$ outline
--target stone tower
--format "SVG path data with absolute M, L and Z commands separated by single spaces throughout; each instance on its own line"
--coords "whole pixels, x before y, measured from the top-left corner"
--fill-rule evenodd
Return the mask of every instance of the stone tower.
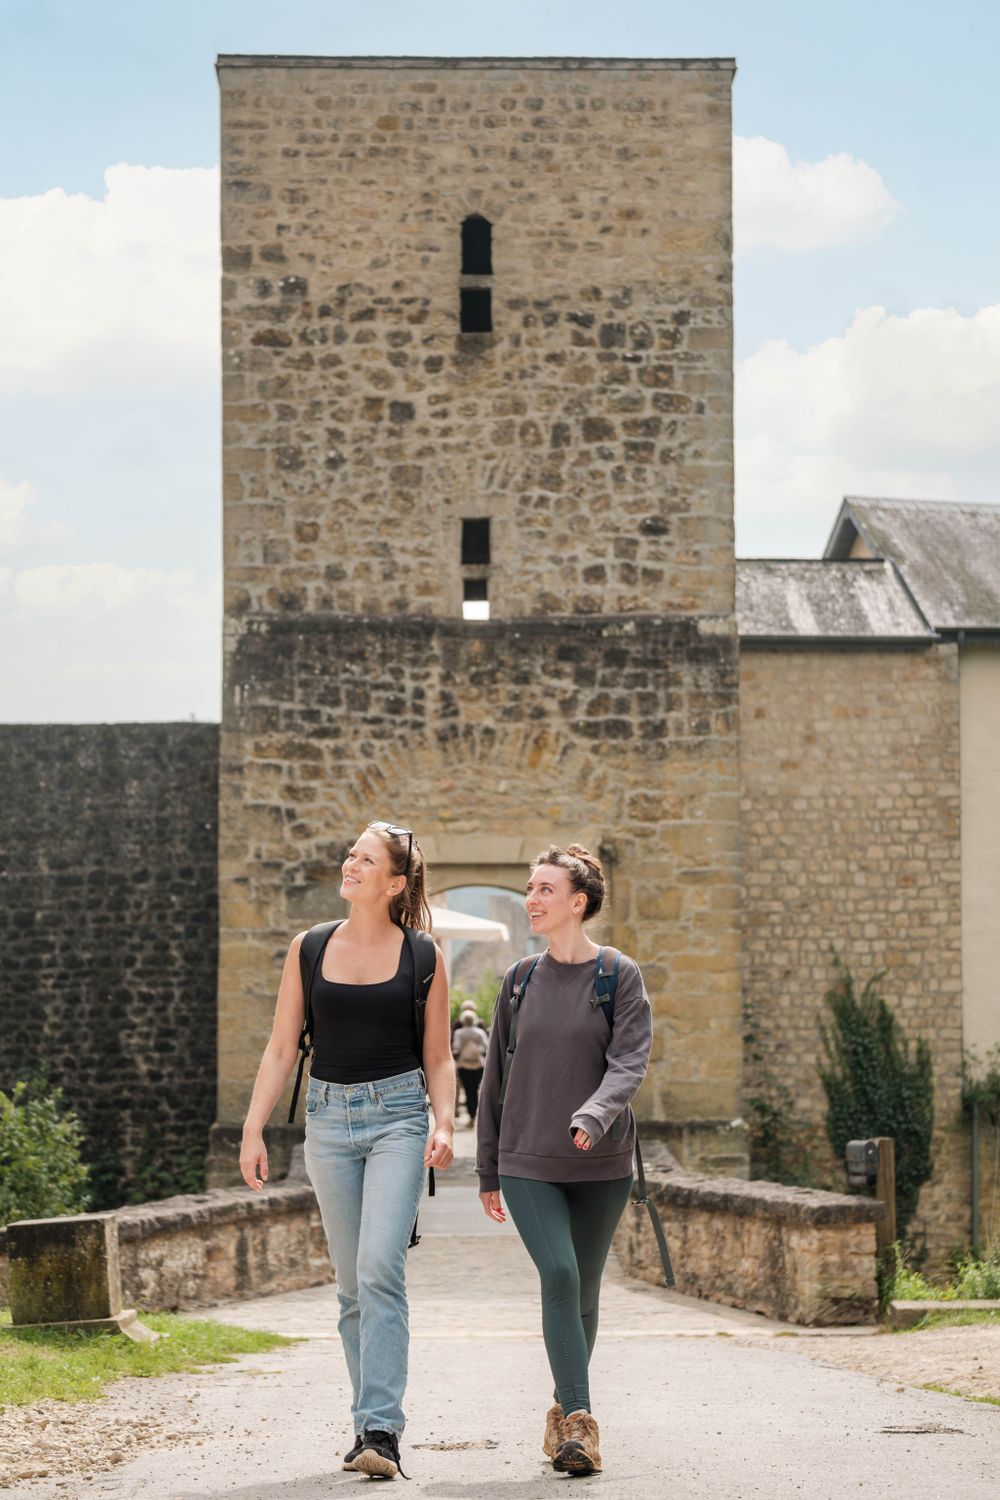
M 482 882 L 522 890 L 529 858 L 550 840 L 581 839 L 606 859 L 612 900 L 601 935 L 640 959 L 657 1018 L 654 1059 L 638 1112 L 663 1124 L 689 1161 L 739 1170 L 741 1043 L 738 972 L 738 723 L 732 512 L 731 85 L 730 60 L 221 57 L 225 560 L 225 678 L 221 770 L 219 1147 L 237 1130 L 269 1025 L 284 946 L 297 930 L 335 910 L 343 849 L 372 817 L 413 825 L 427 848 L 435 889 Z

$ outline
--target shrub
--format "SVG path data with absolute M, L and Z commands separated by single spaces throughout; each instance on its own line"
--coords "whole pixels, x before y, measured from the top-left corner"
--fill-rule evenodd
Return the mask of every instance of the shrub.
M 858 997 L 851 973 L 835 954 L 836 980 L 825 997 L 830 1023 L 819 1025 L 826 1059 L 818 1068 L 827 1101 L 827 1134 L 835 1154 L 842 1160 L 848 1139 L 893 1136 L 895 1157 L 897 1231 L 901 1240 L 916 1209 L 920 1188 L 932 1173 L 931 1142 L 934 1115 L 932 1058 L 928 1044 L 921 1037 L 913 1048 L 903 1035 L 898 1020 L 876 989 L 884 973 L 873 974 Z
M 1000 1300 L 1000 1258 L 995 1252 L 981 1259 L 970 1257 L 960 1259 L 957 1266 L 954 1282 L 954 1296 L 963 1299 L 977 1299 Z
M 88 1171 L 81 1159 L 82 1132 L 77 1116 L 65 1107 L 61 1089 L 49 1087 L 43 1077 L 30 1083 L 18 1081 L 9 1097 L 0 1090 L 0 1225 L 26 1218 L 44 1218 L 84 1211 L 88 1203 Z

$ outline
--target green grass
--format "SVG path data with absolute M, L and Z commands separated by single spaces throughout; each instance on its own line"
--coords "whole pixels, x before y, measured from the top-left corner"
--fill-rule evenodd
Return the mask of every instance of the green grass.
M 925 1330 L 929 1328 L 954 1327 L 1000 1323 L 1000 1310 L 983 1310 L 947 1311 L 928 1313 L 915 1324 L 910 1327 L 893 1331 L 904 1334 Z
M 298 1341 L 275 1334 L 256 1332 L 211 1321 L 190 1319 L 167 1313 L 141 1313 L 142 1323 L 164 1336 L 152 1344 L 138 1344 L 119 1334 L 11 1329 L 9 1309 L 0 1310 L 0 1407 L 29 1405 L 45 1398 L 71 1402 L 101 1397 L 107 1384 L 125 1377 L 150 1377 L 168 1373 L 197 1371 L 207 1365 L 230 1362 L 239 1355 L 267 1350 Z
M 959 1398 L 968 1401 L 984 1404 L 989 1404 L 1000 1407 L 1000 1397 L 986 1396 L 971 1396 L 961 1391 L 934 1384 L 926 1384 L 921 1387 L 922 1389 Z

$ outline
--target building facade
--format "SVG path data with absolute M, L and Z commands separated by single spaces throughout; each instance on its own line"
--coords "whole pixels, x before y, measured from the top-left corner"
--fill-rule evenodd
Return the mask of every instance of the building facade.
M 330 59 L 221 57 L 224 423 L 225 671 L 220 794 L 220 962 L 219 1151 L 229 1149 L 272 1018 L 276 966 L 292 933 L 335 908 L 343 849 L 370 817 L 390 817 L 419 829 L 438 889 L 486 882 L 520 890 L 529 858 L 551 840 L 583 839 L 608 862 L 611 898 L 603 935 L 641 955 L 657 1018 L 657 1047 L 640 1110 L 683 1134 L 698 1159 L 746 1171 L 745 1144 L 737 1128 L 741 1069 L 738 834 L 738 681 L 732 520 L 731 61 Z

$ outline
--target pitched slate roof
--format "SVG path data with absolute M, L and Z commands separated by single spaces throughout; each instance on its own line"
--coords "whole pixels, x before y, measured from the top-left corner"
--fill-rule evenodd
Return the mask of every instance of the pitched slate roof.
M 1000 505 L 935 501 L 878 499 L 846 497 L 824 553 L 825 560 L 847 559 L 858 538 L 873 556 L 894 562 L 927 620 L 937 630 L 1000 630 Z
M 893 565 L 885 561 L 853 561 L 749 559 L 736 562 L 736 610 L 740 640 L 770 640 L 888 641 L 898 643 L 926 643 L 934 638 L 934 633 L 915 605 Z

